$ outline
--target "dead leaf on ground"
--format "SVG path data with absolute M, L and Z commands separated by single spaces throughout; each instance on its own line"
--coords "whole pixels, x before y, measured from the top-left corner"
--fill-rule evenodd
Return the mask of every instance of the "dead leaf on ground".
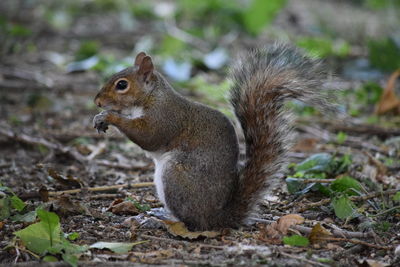
M 87 207 L 79 202 L 75 200 L 71 200 L 69 196 L 67 195 L 62 195 L 56 197 L 53 203 L 54 209 L 56 212 L 65 216 L 66 215 L 89 214 L 91 214 Z
M 304 139 L 300 139 L 293 147 L 292 150 L 298 152 L 307 152 L 314 151 L 318 143 L 318 139 L 314 138 L 302 138 Z
M 388 81 L 385 89 L 380 100 L 377 104 L 375 108 L 375 114 L 380 115 L 384 114 L 390 111 L 392 111 L 396 113 L 396 114 L 400 114 L 400 99 L 396 96 L 395 91 L 395 84 L 397 79 L 400 75 L 400 69 L 399 69 L 393 73 L 390 77 Z
M 309 234 L 309 239 L 312 244 L 318 244 L 325 243 L 327 238 L 332 236 L 332 234 L 319 223 L 317 223 L 312 229 L 310 235 Z
M 140 212 L 133 202 L 129 201 L 125 201 L 122 199 L 117 199 L 113 201 L 107 211 L 110 211 L 115 214 L 120 215 L 138 215 Z
M 192 239 L 196 239 L 200 237 L 201 237 L 213 238 L 218 236 L 222 233 L 221 232 L 215 231 L 197 231 L 193 232 L 188 230 L 184 224 L 183 222 L 176 222 L 167 220 L 163 220 L 167 228 L 168 232 L 174 236 L 178 236 L 183 238 Z
M 285 215 L 278 219 L 278 231 L 279 231 L 284 235 L 286 235 L 288 230 L 291 226 L 300 224 L 304 223 L 305 219 L 300 215 L 296 214 L 287 214 L 289 215 Z
M 261 229 L 260 238 L 261 239 L 265 241 L 268 240 L 268 242 L 276 243 L 280 243 L 281 238 L 286 235 L 288 231 L 291 226 L 301 224 L 303 223 L 305 219 L 301 216 L 297 214 L 289 214 L 283 216 L 279 218 L 277 222 L 274 222 L 269 225 L 264 229 Z
M 81 188 L 82 186 L 82 182 L 78 179 L 70 175 L 65 176 L 59 173 L 55 170 L 51 168 L 49 168 L 48 171 L 48 175 L 54 179 L 54 180 L 63 185 L 69 188 Z

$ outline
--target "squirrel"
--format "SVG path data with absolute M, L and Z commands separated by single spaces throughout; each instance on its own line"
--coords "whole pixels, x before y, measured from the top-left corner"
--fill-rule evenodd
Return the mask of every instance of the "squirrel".
M 250 50 L 236 62 L 230 73 L 233 84 L 230 91 L 230 101 L 243 130 L 246 146 L 246 161 L 243 167 L 238 165 L 239 152 L 238 139 L 232 122 L 220 112 L 207 106 L 185 98 L 173 89 L 164 76 L 155 69 L 151 57 L 142 52 L 137 55 L 133 65 L 113 75 L 105 84 L 95 98 L 94 103 L 104 110 L 93 118 L 94 129 L 105 132 L 110 124 L 117 128 L 153 158 L 155 165 L 155 173 L 154 178 L 157 194 L 164 207 L 191 230 L 207 230 L 238 227 L 257 203 L 272 177 L 278 173 L 286 161 L 286 155 L 292 141 L 290 117 L 284 106 L 285 100 L 294 99 L 322 107 L 324 111 L 335 109 L 323 92 L 322 85 L 325 73 L 319 61 L 305 56 L 296 48 L 286 44 L 277 43 L 268 47 Z

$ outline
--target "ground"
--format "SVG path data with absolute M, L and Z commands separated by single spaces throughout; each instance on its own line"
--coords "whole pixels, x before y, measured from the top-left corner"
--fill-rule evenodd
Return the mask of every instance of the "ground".
M 193 24 L 204 23 L 204 18 L 191 19 L 190 13 L 176 13 L 177 24 L 162 13 L 175 5 L 162 1 L 141 1 L 133 10 L 134 18 L 123 12 L 127 2 L 92 1 L 53 5 L 48 1 L 5 1 L 0 4 L 2 12 L 2 38 L 0 72 L 0 202 L 2 209 L 0 224 L 0 262 L 5 266 L 68 266 L 66 262 L 48 263 L 39 260 L 45 256 L 34 252 L 14 233 L 40 221 L 36 216 L 31 220 L 14 217 L 40 208 L 58 214 L 62 233 L 79 233 L 79 238 L 68 242 L 79 245 L 90 245 L 100 241 L 111 242 L 137 242 L 128 252 L 118 253 L 105 249 L 90 249 L 78 254 L 80 266 L 121 266 L 137 264 L 224 266 L 228 265 L 317 266 L 400 266 L 400 211 L 399 207 L 400 157 L 399 102 L 388 112 L 375 111 L 387 107 L 388 101 L 382 101 L 382 87 L 389 91 L 391 100 L 396 100 L 395 83 L 390 87 L 389 76 L 394 70 L 362 65 L 367 61 L 372 62 L 373 47 L 367 46 L 368 40 L 381 40 L 393 34 L 393 25 L 398 25 L 390 9 L 372 10 L 355 1 L 348 3 L 344 1 L 288 1 L 267 29 L 256 35 L 244 34 L 240 28 L 222 33 L 212 33 L 212 29 L 199 37 Z M 287 106 L 296 114 L 294 124 L 296 135 L 295 144 L 288 155 L 288 165 L 274 180 L 255 212 L 239 229 L 226 229 L 219 233 L 201 233 L 197 238 L 181 229 L 177 230 L 159 219 L 164 214 L 153 185 L 154 164 L 139 148 L 115 129 L 111 129 L 105 134 L 96 133 L 91 120 L 99 111 L 92 102 L 105 78 L 122 66 L 132 64 L 134 54 L 144 47 L 152 51 L 155 63 L 182 95 L 218 108 L 234 120 L 224 95 L 229 85 L 225 81 L 229 59 L 222 60 L 217 52 L 209 57 L 215 61 L 223 61 L 222 68 L 198 59 L 215 47 L 222 49 L 234 59 L 237 52 L 281 39 L 304 47 L 316 45 L 308 39 L 297 40 L 298 36 L 307 36 L 324 30 L 334 37 L 317 43 L 318 47 L 333 46 L 322 51 L 324 64 L 330 73 L 324 86 L 343 91 L 338 100 L 342 113 L 328 115 L 293 102 Z M 305 236 L 311 244 L 303 246 L 282 241 L 283 236 Z M 15 193 L 26 205 L 20 212 L 5 203 Z M 323 168 L 316 172 L 303 164 L 311 155 L 313 167 Z M 221 14 L 210 7 L 212 23 Z M 345 55 L 335 49 L 340 46 L 346 41 Z M 52 254 L 59 260 L 68 253 L 64 251 Z M 187 78 L 185 66 L 176 62 L 192 64 Z M 330 234 L 318 229 L 315 225 L 322 225 Z M 90 56 L 96 63 L 82 62 Z M 244 160 L 244 143 L 240 137 L 242 154 Z M 183 76 L 170 74 L 171 70 Z

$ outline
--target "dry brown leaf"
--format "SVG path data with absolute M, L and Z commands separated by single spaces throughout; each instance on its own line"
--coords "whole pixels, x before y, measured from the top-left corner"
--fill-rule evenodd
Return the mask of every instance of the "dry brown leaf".
M 332 236 L 332 234 L 319 223 L 317 223 L 312 229 L 310 235 L 309 234 L 309 239 L 312 244 L 316 244 L 325 243 L 327 238 Z
M 400 114 L 400 99 L 396 96 L 395 91 L 395 84 L 397 79 L 400 75 L 400 69 L 399 69 L 393 73 L 390 77 L 380 100 L 377 104 L 375 108 L 375 114 L 380 115 L 381 115 L 390 111 L 394 111 L 396 114 Z
M 294 225 L 301 224 L 304 222 L 304 218 L 301 216 L 297 214 L 290 214 L 280 217 L 277 222 L 274 222 L 265 227 L 260 227 L 260 239 L 267 242 L 275 244 L 280 243 L 283 236 L 286 235 L 290 227 Z
M 289 215 L 285 215 L 278 219 L 278 223 L 277 230 L 283 234 L 284 235 L 286 235 L 288 230 L 291 226 L 300 224 L 304 223 L 304 219 L 305 220 L 301 215 L 295 214 L 287 214 Z
M 196 239 L 200 237 L 204 237 L 213 238 L 218 236 L 222 233 L 215 231 L 198 231 L 192 232 L 187 229 L 183 222 L 177 222 L 166 220 L 162 221 L 164 222 L 167 228 L 168 232 L 174 236 L 178 236 L 183 238 L 192 239 Z
M 110 211 L 115 214 L 120 215 L 138 215 L 140 212 L 133 202 L 129 201 L 125 201 L 121 199 L 117 199 L 113 201 L 107 211 Z
M 73 200 L 72 201 L 68 195 L 60 195 L 62 196 L 58 196 L 55 198 L 53 203 L 54 211 L 65 216 L 66 215 L 86 214 L 90 214 L 90 213 L 87 208 L 78 201 Z
M 302 138 L 304 139 L 300 139 L 293 147 L 292 150 L 298 152 L 307 152 L 314 151 L 316 146 L 318 143 L 318 139 L 314 138 Z
M 53 168 L 49 168 L 48 171 L 49 176 L 53 178 L 56 181 L 63 185 L 68 187 L 69 188 L 81 188 L 82 186 L 82 182 L 78 180 L 80 179 L 75 178 L 70 175 L 67 175 L 67 177 L 59 173 L 55 170 Z

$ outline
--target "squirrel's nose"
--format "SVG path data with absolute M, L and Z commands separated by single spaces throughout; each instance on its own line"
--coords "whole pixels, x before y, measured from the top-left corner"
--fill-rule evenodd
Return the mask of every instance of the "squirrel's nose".
M 94 100 L 94 103 L 99 107 L 101 107 L 101 105 L 102 107 L 101 102 L 99 98 L 99 94 L 98 96 L 97 94 Z

